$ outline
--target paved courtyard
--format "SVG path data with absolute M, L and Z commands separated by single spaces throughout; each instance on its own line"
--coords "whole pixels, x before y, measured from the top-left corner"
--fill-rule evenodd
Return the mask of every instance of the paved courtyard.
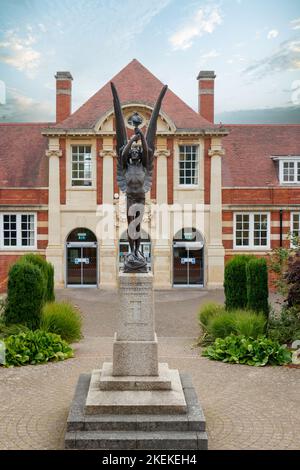
M 210 449 L 300 449 L 300 370 L 286 367 L 274 367 L 258 368 L 214 362 L 200 356 L 198 349 L 192 348 L 199 331 L 196 316 L 200 304 L 210 300 L 223 301 L 223 294 L 219 291 L 211 292 L 190 289 L 155 292 L 156 310 L 156 329 L 158 334 L 160 360 L 191 374 L 207 419 Z M 8 369 L 0 368 L 0 449 L 62 449 L 68 410 L 79 374 L 101 366 L 101 362 L 111 360 L 112 350 L 112 337 L 115 329 L 118 298 L 114 291 L 91 289 L 66 289 L 57 291 L 57 299 L 68 299 L 81 308 L 84 319 L 84 339 L 75 346 L 75 358 L 59 363 Z

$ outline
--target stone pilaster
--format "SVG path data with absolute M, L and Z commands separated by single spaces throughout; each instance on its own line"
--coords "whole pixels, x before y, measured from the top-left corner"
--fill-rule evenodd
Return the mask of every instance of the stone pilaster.
M 100 285 L 108 287 L 116 287 L 117 283 L 117 258 L 118 254 L 115 240 L 116 236 L 115 223 L 114 224 L 114 230 L 111 237 L 100 238 Z M 103 148 L 98 155 L 103 159 L 102 199 L 103 209 L 110 211 L 112 217 L 115 219 L 115 215 L 113 209 L 113 196 L 114 198 L 113 189 L 114 186 L 113 181 L 113 168 L 114 164 L 113 160 L 116 156 L 116 155 L 113 149 L 113 138 L 109 137 L 103 137 Z
M 225 252 L 222 241 L 222 157 L 225 152 L 222 146 L 221 138 L 212 138 L 211 147 L 209 151 L 209 155 L 211 159 L 210 211 L 210 234 L 208 248 L 207 252 L 208 256 L 208 278 L 207 286 L 210 288 L 222 287 L 224 278 L 224 258 Z
M 54 265 L 55 277 L 55 281 L 56 285 L 63 285 L 63 248 L 61 244 L 61 226 L 60 203 L 60 177 L 59 160 L 62 155 L 62 152 L 59 147 L 59 138 L 49 138 L 49 147 L 45 154 L 49 159 L 49 186 L 48 219 L 49 219 L 48 226 L 48 246 L 46 250 L 46 259 Z
M 155 288 L 167 288 L 171 286 L 171 267 L 170 263 L 171 261 L 169 240 L 160 238 L 153 241 L 153 256 L 154 262 Z M 170 151 L 167 147 L 167 139 L 163 137 L 157 137 L 157 149 L 155 153 L 157 160 L 157 168 L 156 201 L 159 206 L 163 204 L 168 205 L 168 168 L 167 170 L 168 163 L 168 159 L 170 156 Z M 159 210 L 155 217 L 161 216 Z M 156 222 L 160 225 L 162 222 L 161 220 Z

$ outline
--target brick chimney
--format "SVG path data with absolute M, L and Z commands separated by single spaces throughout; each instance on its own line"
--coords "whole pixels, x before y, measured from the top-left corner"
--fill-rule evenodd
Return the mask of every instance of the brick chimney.
M 66 118 L 70 116 L 71 112 L 71 102 L 72 82 L 73 78 L 70 72 L 65 71 L 57 72 L 55 76 L 56 80 L 56 122 L 59 123 L 66 119 Z
M 198 112 L 202 117 L 211 122 L 214 123 L 214 83 L 216 76 L 214 71 L 200 71 L 197 78 L 199 82 Z

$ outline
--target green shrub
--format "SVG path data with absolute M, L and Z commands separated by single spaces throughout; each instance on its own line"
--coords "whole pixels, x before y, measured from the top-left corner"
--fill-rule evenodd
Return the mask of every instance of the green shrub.
M 211 318 L 215 316 L 219 313 L 224 311 L 224 307 L 222 305 L 215 303 L 211 302 L 202 306 L 200 310 L 198 318 L 199 320 L 200 325 L 205 326 L 206 326 Z
M 273 365 L 283 365 L 291 362 L 291 353 L 277 342 L 263 336 L 256 339 L 250 338 L 243 336 L 230 335 L 224 339 L 219 338 L 215 340 L 214 344 L 210 346 L 203 351 L 202 355 L 210 359 L 224 362 L 246 364 L 252 366 L 264 366 L 268 364 Z
M 80 340 L 81 336 L 82 320 L 79 312 L 72 304 L 65 302 L 55 303 L 47 303 L 44 307 L 42 313 L 41 328 L 42 330 L 58 334 L 65 340 L 69 342 L 74 342 Z
M 211 303 L 203 306 L 199 314 L 199 321 L 202 328 L 202 335 L 199 339 L 199 344 L 208 344 L 212 342 L 217 338 L 224 338 L 232 334 L 256 338 L 260 335 L 264 335 L 266 328 L 266 319 L 264 314 L 258 313 L 252 311 L 240 309 L 229 311 L 220 305 Z
M 225 304 L 227 310 L 237 309 L 238 308 L 245 308 L 247 305 L 247 291 L 246 268 L 247 263 L 254 257 L 250 255 L 236 255 L 226 263 L 225 267 L 224 280 Z
M 288 308 L 284 307 L 281 312 L 279 318 L 270 318 L 268 324 L 267 334 L 269 338 L 277 341 L 282 344 L 289 343 L 293 342 L 295 340 L 300 339 L 300 312 L 299 308 L 295 307 Z
M 28 253 L 28 254 L 23 255 L 20 261 L 25 261 L 23 262 L 31 263 L 40 268 L 41 271 L 43 276 L 44 292 L 44 299 L 46 303 L 47 298 L 47 294 L 48 274 L 48 269 L 46 260 L 40 255 L 32 253 Z
M 38 328 L 40 323 L 41 312 L 44 302 L 45 287 L 43 275 L 40 268 L 33 264 L 20 260 L 11 267 L 9 271 L 8 281 L 7 302 L 4 318 L 6 324 L 21 323 L 33 329 Z
M 257 313 L 252 311 L 246 310 L 238 310 L 234 312 L 235 331 L 237 335 L 242 335 L 248 338 L 251 337 L 255 339 L 260 336 L 264 334 L 266 330 L 267 321 L 265 315 L 261 313 Z
M 208 333 L 213 339 L 220 338 L 224 338 L 232 333 L 236 333 L 235 318 L 234 312 L 223 311 L 223 312 L 213 318 L 212 317 L 207 326 Z
M 47 265 L 48 274 L 47 285 L 47 302 L 53 302 L 55 301 L 54 286 L 54 268 L 52 264 L 48 262 Z
M 248 308 L 257 312 L 263 312 L 267 317 L 269 312 L 268 297 L 268 273 L 266 260 L 263 258 L 254 258 L 249 261 L 246 266 L 247 284 L 247 304 Z
M 16 335 L 12 335 L 5 339 L 6 352 L 5 359 L 5 366 L 18 366 L 32 364 L 44 363 L 50 361 L 58 361 L 73 357 L 73 352 L 71 347 L 58 335 L 38 330 L 33 331 L 23 332 Z

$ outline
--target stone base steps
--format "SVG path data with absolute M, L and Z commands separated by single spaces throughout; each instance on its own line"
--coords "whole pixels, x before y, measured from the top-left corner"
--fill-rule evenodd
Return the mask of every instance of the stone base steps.
M 91 374 L 81 374 L 77 386 L 67 422 L 67 431 L 65 437 L 65 449 L 98 449 L 121 450 L 144 449 L 151 450 L 186 450 L 207 449 L 207 439 L 205 418 L 189 376 L 185 374 L 179 374 L 187 406 L 187 413 L 181 414 L 100 414 L 88 415 L 84 413 L 85 405 L 91 378 Z
M 81 431 L 80 433 L 71 431 L 66 433 L 65 438 L 65 448 L 71 449 L 128 450 L 197 450 L 195 449 L 207 450 L 207 434 L 204 432 L 181 432 L 175 431 L 169 432 L 165 431 L 159 432 L 151 432 L 117 431 L 113 432 L 109 431 Z

